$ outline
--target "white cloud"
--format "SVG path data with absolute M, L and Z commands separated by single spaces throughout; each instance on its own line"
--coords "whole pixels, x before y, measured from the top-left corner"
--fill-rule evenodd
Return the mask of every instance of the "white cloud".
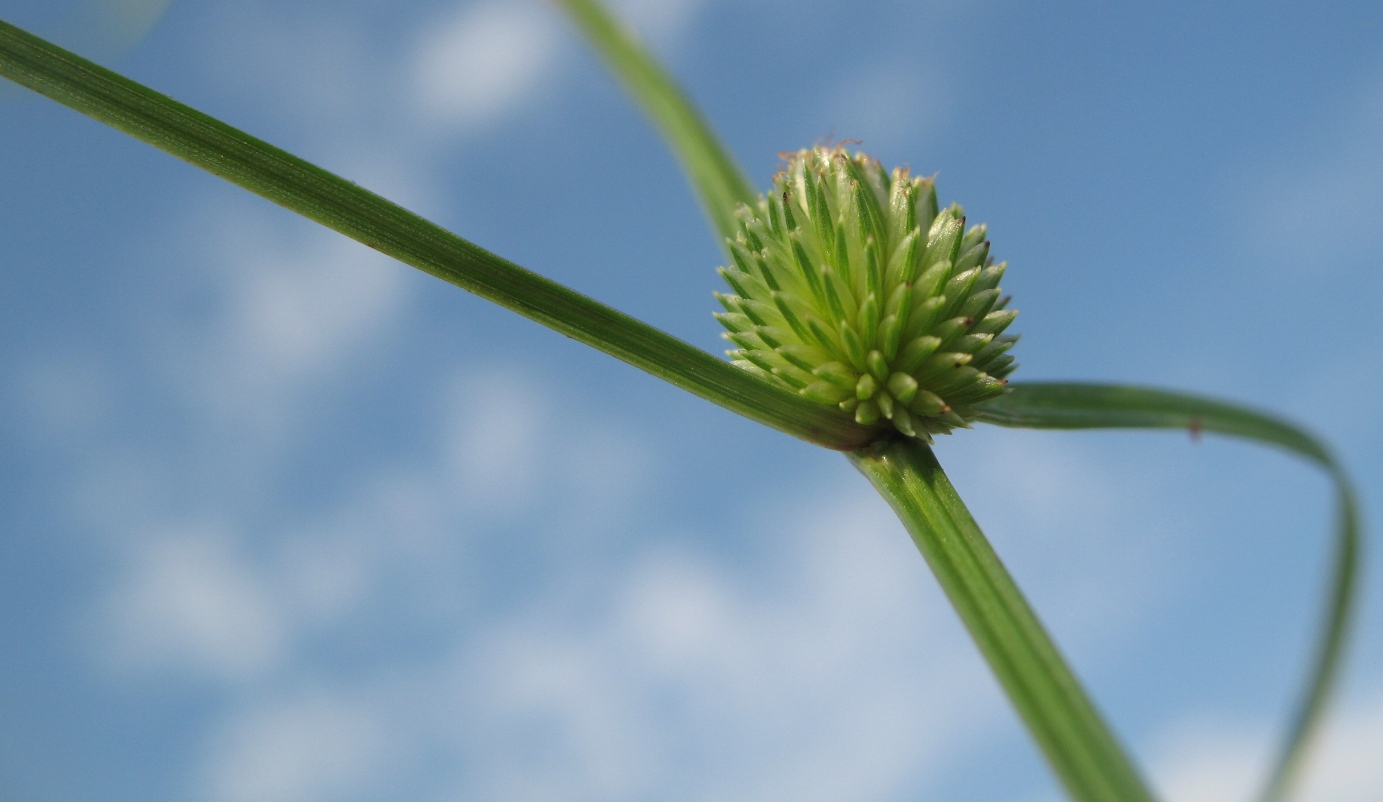
M 195 417 L 205 423 L 242 427 L 241 437 L 258 434 L 282 439 L 306 392 L 323 388 L 379 343 L 398 321 L 407 301 L 406 269 L 376 252 L 329 231 L 291 228 L 286 233 L 231 204 L 216 211 L 222 241 L 212 246 L 221 265 L 214 297 L 219 307 L 206 323 L 201 320 L 169 333 L 165 340 L 177 355 L 165 363 L 171 386 L 188 396 Z
M 835 498 L 835 510 L 801 509 L 774 539 L 783 573 L 750 586 L 735 572 L 682 549 L 651 552 L 624 572 L 620 590 L 591 615 L 568 614 L 560 598 L 547 598 L 531 616 L 500 624 L 473 655 L 467 677 L 471 726 L 484 733 L 466 742 L 488 768 L 464 785 L 463 796 L 524 799 L 536 792 L 535 777 L 552 778 L 541 790 L 556 799 L 630 799 L 675 786 L 681 799 L 887 799 L 974 744 L 975 735 L 992 730 L 1001 711 L 994 686 L 931 583 L 921 560 L 881 503 L 862 497 Z M 522 746 L 537 736 L 541 749 Z
M 360 701 L 317 694 L 269 703 L 237 715 L 216 738 L 202 772 L 202 797 L 213 802 L 304 802 L 354 799 L 367 795 L 383 770 L 391 761 L 390 737 L 374 711 Z
M 163 509 L 171 476 L 153 480 L 142 462 L 95 472 L 82 485 L 88 517 L 103 526 L 156 534 L 115 543 L 126 553 L 127 570 L 105 608 L 100 646 L 121 670 L 232 682 L 273 678 L 297 643 L 343 625 L 354 611 L 402 603 L 412 618 L 454 618 L 467 609 L 471 546 L 498 526 L 521 520 L 542 520 L 528 535 L 534 547 L 556 546 L 578 556 L 590 532 L 618 530 L 638 486 L 650 473 L 649 455 L 636 438 L 586 418 L 569 402 L 565 418 L 583 425 L 558 428 L 546 400 L 554 392 L 520 370 L 495 367 L 462 373 L 438 399 L 441 437 L 409 464 L 367 471 L 339 501 L 297 523 L 279 522 L 253 562 L 239 547 L 251 538 L 210 529 L 178 526 Z M 251 469 L 271 459 L 262 453 L 249 457 Z M 258 452 L 236 433 L 238 449 Z
M 1383 750 L 1383 693 L 1375 692 L 1370 699 L 1344 699 L 1335 706 L 1335 718 L 1328 722 L 1318 752 L 1307 768 L 1303 797 L 1308 802 L 1366 802 L 1383 799 Z
M 172 0 L 88 0 L 82 3 L 66 3 L 64 7 L 77 6 L 67 10 L 65 17 L 51 36 L 61 44 L 101 63 L 109 63 L 121 59 L 137 46 L 154 25 L 161 19 Z
M 1299 346 L 1281 353 L 1288 372 L 1278 380 L 1293 414 L 1313 416 L 1319 425 L 1334 429 L 1332 440 L 1357 445 L 1359 455 L 1370 453 L 1366 443 L 1376 443 L 1383 434 L 1383 421 L 1376 413 L 1377 399 L 1383 387 L 1373 356 L 1383 347 L 1383 337 L 1367 315 L 1345 312 L 1354 299 L 1375 297 L 1383 292 L 1383 275 L 1376 267 L 1383 240 L 1383 73 L 1375 73 L 1371 80 L 1346 96 L 1343 106 L 1318 123 L 1297 122 L 1299 147 L 1253 165 L 1253 172 L 1239 179 L 1232 202 L 1243 248 L 1254 257 L 1255 273 L 1248 281 L 1249 292 L 1270 292 L 1264 299 L 1289 320 L 1275 335 Z M 1330 320 L 1329 334 L 1324 334 L 1316 320 Z M 1329 348 L 1312 348 L 1315 339 L 1331 343 Z
M 703 6 L 702 0 L 615 0 L 608 5 L 618 18 L 637 32 L 643 38 L 656 45 L 674 44 L 684 33 Z
M 1162 739 L 1162 745 L 1154 750 L 1152 780 L 1164 799 L 1180 802 L 1225 802 L 1251 799 L 1265 769 L 1263 758 L 1267 744 L 1264 738 L 1256 738 L 1248 732 L 1230 729 L 1214 721 L 1202 719 L 1182 722 Z
M 563 393 L 516 366 L 493 365 L 471 369 L 452 382 L 442 412 L 441 460 L 435 481 L 444 483 L 436 492 L 451 507 L 459 508 L 475 526 L 505 516 L 548 510 L 555 502 L 561 504 L 564 519 L 610 515 L 636 500 L 635 489 L 645 484 L 653 469 L 646 445 L 634 434 L 592 416 Z M 567 398 L 560 408 L 556 400 Z
M 1264 780 L 1280 722 L 1249 725 L 1201 717 L 1176 724 L 1164 737 L 1152 763 L 1153 774 L 1166 799 L 1178 802 L 1221 802 L 1225 800 L 1250 799 Z M 1373 802 L 1383 797 L 1383 716 L 1383 695 L 1375 691 L 1371 697 L 1346 699 L 1336 703 L 1322 733 L 1306 763 L 1301 787 L 1294 797 L 1306 802 Z
M 409 57 L 403 46 L 379 34 L 366 6 L 340 2 L 327 10 L 286 3 L 249 1 L 214 4 L 205 49 L 214 77 L 229 88 L 247 108 L 271 115 L 272 127 L 255 131 L 276 144 L 410 209 L 438 217 L 449 194 L 436 180 L 436 150 L 422 146 L 423 121 L 413 97 L 415 79 L 405 63 Z
M 1247 210 L 1244 239 L 1289 272 L 1293 281 L 1298 281 L 1306 269 L 1318 280 L 1372 270 L 1370 266 L 1383 238 L 1378 209 L 1383 208 L 1383 77 L 1378 77 L 1355 96 L 1350 108 L 1314 134 L 1309 159 L 1286 159 L 1269 167 L 1258 179 L 1246 181 L 1243 205 Z
M 462 8 L 452 16 L 426 28 L 413 58 L 413 92 L 420 110 L 426 117 L 462 128 L 471 128 L 491 122 L 525 101 L 539 86 L 543 78 L 549 74 L 558 43 L 554 10 L 526 2 L 499 2 L 489 0 Z
M 558 394 L 517 370 L 497 368 L 465 374 L 441 408 L 457 428 L 413 465 L 362 480 L 360 490 L 298 532 L 281 533 L 282 547 L 260 563 L 249 563 L 222 537 L 190 536 L 155 541 L 112 608 L 124 613 L 125 652 L 145 655 L 135 667 L 228 679 L 261 678 L 234 693 L 253 713 L 235 713 L 206 756 L 205 784 L 212 799 L 344 798 L 402 768 L 379 743 L 448 756 L 458 767 L 442 780 L 459 798 L 630 799 L 675 786 L 689 799 L 885 799 L 927 783 L 979 747 L 1020 742 L 997 689 L 898 522 L 865 488 L 769 500 L 764 512 L 773 523 L 767 564 L 742 570 L 689 546 L 646 548 L 627 563 L 608 566 L 595 589 L 576 578 L 590 563 L 560 566 L 521 612 L 457 629 L 448 656 L 387 659 L 385 673 L 401 676 L 411 702 L 399 703 L 398 682 L 347 678 L 339 696 L 260 697 L 286 673 L 312 672 L 311 662 L 285 662 L 295 642 L 362 605 L 385 611 L 381 578 L 400 579 L 415 593 L 396 613 L 412 617 L 464 579 L 440 549 L 486 524 L 474 495 L 502 493 L 475 475 L 494 457 L 496 474 L 550 506 L 562 507 L 579 468 L 580 429 L 557 428 L 544 399 Z M 1041 453 L 1033 442 L 1008 448 L 1003 479 L 1031 491 L 1032 514 L 1077 549 L 1084 534 L 1063 531 L 1060 499 L 1079 507 L 1084 491 L 1099 492 L 1099 467 L 1080 451 Z M 1244 753 L 1198 743 L 1173 755 L 1166 785 L 1195 799 L 1236 781 Z M 505 467 L 505 447 L 525 454 L 537 442 L 551 458 L 543 468 L 525 458 Z M 543 533 L 563 526 L 548 519 L 526 547 L 557 548 Z M 496 434 L 465 430 L 479 421 L 502 424 Z M 994 466 L 977 440 L 976 463 Z M 497 406 L 516 419 L 488 415 Z
M 350 530 L 314 536 L 310 534 L 287 537 L 279 550 L 275 573 L 276 583 L 284 588 L 284 597 L 291 605 L 300 626 L 331 623 L 337 620 L 365 599 L 377 580 L 377 566 L 373 565 L 378 556 L 370 543 L 364 542 Z M 366 525 L 387 523 L 371 517 L 366 519 Z
M 629 678 L 624 672 L 613 673 L 609 654 L 579 634 L 573 637 L 518 627 L 501 631 L 482 653 L 483 674 L 457 677 L 463 683 L 481 682 L 470 689 L 472 715 L 462 719 L 484 734 L 468 745 L 481 753 L 475 778 L 457 778 L 465 789 L 462 798 L 537 798 L 539 790 L 555 799 L 627 799 L 648 779 L 647 770 L 656 758 L 650 752 L 656 732 L 646 731 L 633 689 L 618 682 Z
M 108 602 L 103 615 L 107 653 L 116 666 L 159 673 L 173 671 L 230 680 L 254 679 L 277 665 L 285 655 L 287 633 L 281 608 L 253 567 L 237 551 L 228 535 L 205 528 L 191 528 L 150 538 L 139 547 L 126 574 Z
M 235 272 L 229 302 L 228 338 L 232 355 L 246 369 L 278 376 L 321 373 L 330 370 L 367 338 L 378 333 L 398 311 L 402 300 L 403 274 L 389 259 L 330 232 L 311 232 L 306 243 L 285 248 L 251 249 L 233 256 Z M 252 232 L 244 232 L 247 241 L 258 240 Z
M 596 588 L 579 578 L 590 562 L 562 562 L 521 612 L 457 629 L 450 657 L 385 659 L 385 673 L 404 676 L 414 702 L 400 705 L 396 686 L 365 677 L 346 680 L 334 702 L 260 696 L 286 676 L 312 672 L 312 663 L 287 659 L 297 643 L 363 608 L 415 618 L 456 602 L 468 536 L 486 531 L 496 517 L 540 513 L 524 547 L 559 551 L 570 499 L 588 492 L 594 464 L 635 473 L 612 484 L 629 486 L 649 471 L 647 456 L 629 462 L 621 454 L 640 451 L 639 441 L 592 426 L 560 426 L 547 399 L 567 396 L 516 369 L 500 367 L 464 372 L 440 405 L 450 433 L 407 465 L 361 479 L 358 490 L 296 531 L 274 533 L 278 546 L 255 564 L 244 559 L 223 536 L 155 540 L 112 607 L 121 613 L 124 652 L 144 655 L 133 667 L 230 680 L 235 697 L 255 712 L 235 715 L 206 757 L 206 786 L 214 800 L 345 797 L 336 768 L 349 762 L 354 783 L 365 788 L 399 767 L 371 753 L 383 732 L 407 732 L 406 748 L 439 751 L 463 767 L 444 780 L 460 798 L 629 799 L 666 787 L 684 788 L 687 799 L 884 799 L 920 784 L 1012 724 L 994 684 L 900 525 L 860 481 L 850 493 L 810 491 L 768 502 L 768 565 L 743 571 L 688 546 L 646 548 L 627 564 L 606 565 Z M 1017 460 L 1047 473 L 1033 493 L 1072 493 L 1041 460 Z M 587 462 L 581 453 L 590 438 L 616 442 L 611 456 Z M 1066 460 L 1070 482 L 1082 476 L 1079 455 L 1056 454 Z M 385 595 L 394 581 L 409 589 L 404 599 Z M 620 526 L 618 510 L 599 525 Z
M 487 370 L 471 374 L 458 382 L 452 393 L 445 420 L 448 473 L 466 502 L 482 512 L 510 510 L 522 507 L 532 499 L 536 488 L 550 468 L 552 455 L 545 446 L 550 423 L 549 392 L 520 371 Z
M 1167 555 L 1178 546 L 1183 513 L 1160 502 L 1167 477 L 1151 462 L 1116 457 L 1074 433 L 1027 431 L 981 427 L 938 445 L 939 455 L 963 498 L 1043 618 L 1061 632 L 1060 641 L 1068 653 L 1087 651 L 1104 659 L 1118 654 L 1113 644 L 1130 633 L 1132 624 L 1174 594 L 1184 573 L 1173 573 Z
M 622 623 L 629 636 L 645 650 L 645 658 L 658 670 L 694 678 L 707 669 L 724 670 L 724 665 L 717 665 L 726 655 L 724 638 L 738 622 L 734 620 L 736 606 L 731 598 L 732 591 L 712 568 L 691 555 L 661 554 L 642 568 L 632 580 L 621 613 L 627 617 Z
M 896 147 L 914 137 L 938 130 L 944 122 L 949 103 L 944 86 L 936 71 L 918 63 L 896 58 L 853 70 L 841 79 L 827 96 L 826 108 L 818 118 L 829 122 L 835 137 L 860 140 L 870 153 Z M 924 165 L 912 165 L 924 174 L 928 168 Z

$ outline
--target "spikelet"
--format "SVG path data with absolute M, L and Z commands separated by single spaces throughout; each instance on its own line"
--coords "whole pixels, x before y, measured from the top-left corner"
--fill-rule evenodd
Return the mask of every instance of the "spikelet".
M 1006 392 L 1006 378 L 1016 367 L 1007 352 L 1018 338 L 1003 333 L 1015 317 L 998 285 L 1006 265 L 992 263 L 984 224 L 967 229 L 960 205 L 939 210 L 932 178 L 913 178 L 901 167 L 887 175 L 876 160 L 836 145 L 791 153 L 770 194 L 737 211 L 737 235 L 729 245 L 734 263 L 719 270 L 734 292 L 716 295 L 726 311 L 717 315 L 735 349 L 726 352 L 735 365 L 820 403 L 837 405 L 864 425 L 891 426 L 906 435 L 924 439 L 969 425 L 978 403 Z

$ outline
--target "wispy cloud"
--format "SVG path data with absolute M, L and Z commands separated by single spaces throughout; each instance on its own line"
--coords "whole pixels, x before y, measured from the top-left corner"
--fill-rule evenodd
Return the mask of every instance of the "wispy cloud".
M 1270 282 L 1274 297 L 1269 298 L 1284 323 L 1274 333 L 1288 343 L 1312 343 L 1318 335 L 1317 319 L 1333 320 L 1332 346 L 1314 349 L 1302 344 L 1277 354 L 1288 370 L 1279 380 L 1296 415 L 1323 423 L 1348 421 L 1350 431 L 1343 445 L 1347 452 L 1354 443 L 1376 442 L 1383 431 L 1374 400 L 1383 389 L 1378 369 L 1367 356 L 1383 348 L 1383 338 L 1369 317 L 1339 314 L 1351 300 L 1383 294 L 1383 271 L 1379 270 L 1383 248 L 1383 72 L 1377 71 L 1344 98 L 1327 121 L 1301 124 L 1296 147 L 1258 162 L 1240 182 L 1234 200 L 1244 249 L 1254 257 L 1256 283 Z
M 324 670 L 303 649 L 349 613 L 425 618 L 457 599 L 449 586 L 465 579 L 464 554 L 491 525 L 531 518 L 531 512 L 461 490 L 485 452 L 454 448 L 495 400 L 530 390 L 534 381 L 512 371 L 470 374 L 456 383 L 461 403 L 444 405 L 455 432 L 419 463 L 391 470 L 403 483 L 371 478 L 317 521 L 275 534 L 276 546 L 249 556 L 228 530 L 189 527 L 146 537 L 107 604 L 108 646 L 122 671 L 226 684 L 232 703 L 212 729 L 198 779 L 212 800 L 338 798 L 346 786 L 372 787 L 426 767 L 380 746 L 383 740 L 417 754 L 443 754 L 460 769 L 434 779 L 464 797 L 629 798 L 676 786 L 690 799 L 886 798 L 965 750 L 1004 720 L 996 690 L 896 522 L 862 489 L 775 500 L 754 519 L 775 518 L 773 570 L 757 579 L 694 546 L 658 536 L 603 569 L 598 589 L 581 579 L 583 561 L 560 566 L 514 613 L 482 616 L 448 634 L 430 653 L 385 660 L 376 670 L 309 682 Z M 540 410 L 525 419 L 546 460 L 519 462 L 496 475 L 558 505 L 583 493 L 585 432 L 558 429 Z M 562 553 L 565 546 L 534 531 L 525 546 Z M 622 526 L 607 508 L 601 526 Z M 561 517 L 542 526 L 563 530 Z M 397 581 L 413 589 L 400 598 Z
M 1185 802 L 1213 802 L 1251 798 L 1263 780 L 1271 750 L 1275 748 L 1278 722 L 1239 722 L 1221 717 L 1199 716 L 1176 723 L 1162 738 L 1153 760 L 1154 775 L 1166 798 Z M 1360 689 L 1336 705 L 1306 768 L 1300 798 L 1308 802 L 1368 802 L 1383 798 L 1383 764 L 1378 759 L 1379 746 L 1383 743 L 1383 695 L 1376 689 Z
M 1303 126 L 1310 145 L 1282 163 L 1270 165 L 1266 174 L 1246 185 L 1248 195 L 1242 202 L 1248 211 L 1244 228 L 1247 242 L 1254 243 L 1284 269 L 1312 274 L 1318 280 L 1330 276 L 1336 280 L 1361 271 L 1373 272 L 1383 239 L 1383 133 L 1383 75 L 1361 86 L 1351 101 L 1328 126 Z
M 351 361 L 365 342 L 379 339 L 398 319 L 407 300 L 403 269 L 377 253 L 325 230 L 281 236 L 261 221 L 223 211 L 217 215 L 222 226 L 232 216 L 235 236 L 223 239 L 221 313 L 204 332 L 204 342 L 189 357 L 202 366 L 199 384 L 213 414 L 252 414 L 277 409 L 298 391 L 334 374 Z
M 287 700 L 276 699 L 235 714 L 212 739 L 209 761 L 203 766 L 198 797 L 213 802 L 305 802 L 362 798 L 375 788 L 381 769 L 390 764 L 396 750 L 390 743 L 396 734 L 388 732 L 376 711 L 354 699 L 341 698 L 320 690 Z
M 622 21 L 637 32 L 644 39 L 654 46 L 675 46 L 680 38 L 684 35 L 704 6 L 706 0 L 614 0 L 609 5 Z
M 1308 770 L 1305 798 L 1313 802 L 1361 802 L 1383 798 L 1383 762 L 1377 758 L 1383 743 L 1383 691 L 1373 689 L 1371 698 L 1361 694 L 1339 705 L 1336 719 L 1326 728 L 1318 761 Z
M 487 2 L 462 7 L 425 28 L 421 35 L 413 58 L 412 94 L 423 117 L 463 130 L 472 129 L 491 123 L 515 108 L 553 76 L 550 68 L 557 54 L 557 23 L 552 10 L 529 2 Z
M 1063 646 L 1069 652 L 1092 653 L 1102 659 L 1116 659 L 1121 639 L 1129 635 L 1130 625 L 1168 601 L 1180 578 L 1168 569 L 1179 564 L 1173 553 L 1184 544 L 1174 528 L 1181 515 L 1162 502 L 1164 477 L 1144 463 L 1117 457 L 1070 432 L 1039 432 L 979 427 L 937 447 L 961 493 L 1045 620 L 1059 627 Z
M 1160 790 L 1163 798 L 1180 802 L 1221 802 L 1250 799 L 1267 768 L 1266 758 L 1269 739 L 1264 728 L 1260 732 L 1226 726 L 1224 722 L 1205 717 L 1198 717 L 1175 722 L 1153 750 L 1151 779 Z
M 559 597 L 542 599 L 527 616 L 497 622 L 473 647 L 466 704 L 474 724 L 468 745 L 489 769 L 467 779 L 463 794 L 511 798 L 536 776 L 552 778 L 556 799 L 637 798 L 672 787 L 685 799 L 887 799 L 994 726 L 998 699 L 976 655 L 950 619 L 910 545 L 882 507 L 866 496 L 832 497 L 829 503 L 798 501 L 798 510 L 773 535 L 778 573 L 755 581 L 686 547 L 655 548 L 638 557 L 616 578 L 614 591 L 594 609 L 572 614 Z M 550 739 L 548 747 L 525 759 L 519 744 L 536 725 Z M 515 760 L 540 760 L 520 774 Z
M 885 152 L 917 137 L 936 131 L 944 125 L 951 100 L 947 97 L 946 84 L 937 68 L 896 54 L 890 54 L 881 61 L 849 72 L 838 80 L 827 96 L 827 105 L 819 118 L 830 121 L 835 137 L 859 139 L 870 152 Z
M 146 537 L 136 545 L 126 574 L 107 603 L 99 628 L 104 654 L 119 669 L 190 678 L 239 681 L 253 679 L 276 667 L 285 657 L 287 633 L 278 602 L 253 567 L 240 553 L 232 536 L 213 528 L 191 526 Z

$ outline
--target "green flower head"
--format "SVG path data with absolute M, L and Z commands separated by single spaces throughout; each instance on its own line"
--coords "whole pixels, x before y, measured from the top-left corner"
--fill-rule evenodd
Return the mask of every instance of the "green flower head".
M 1007 352 L 1018 338 L 1002 334 L 1015 317 L 998 285 L 1006 265 L 992 263 L 984 224 L 967 229 L 960 205 L 939 210 L 932 178 L 913 178 L 904 167 L 887 174 L 876 160 L 835 145 L 788 154 L 786 168 L 775 177 L 772 193 L 737 211 L 738 231 L 730 245 L 734 266 L 719 269 L 735 294 L 716 294 L 726 311 L 717 315 L 737 349 L 727 352 L 736 365 L 820 403 L 837 405 L 864 425 L 890 425 L 904 434 L 926 440 L 967 424 L 976 415 L 975 404 L 1007 392 L 1005 377 L 1016 367 Z

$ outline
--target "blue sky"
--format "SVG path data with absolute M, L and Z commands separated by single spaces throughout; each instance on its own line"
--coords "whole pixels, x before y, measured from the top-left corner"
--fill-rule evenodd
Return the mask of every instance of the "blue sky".
M 761 428 L 333 234 L 54 104 L 8 88 L 0 105 L 0 644 L 0 787 L 13 799 L 284 800 L 1051 800 L 1058 792 L 901 527 L 843 459 Z M 1383 333 L 1383 10 L 1375 4 L 1046 4 L 628 0 L 623 10 L 685 84 L 761 186 L 784 151 L 848 136 L 888 164 L 908 163 L 989 228 L 1019 315 L 1018 378 L 1123 381 L 1171 386 L 1249 402 L 1308 424 L 1330 441 L 1357 478 L 1370 520 L 1383 511 Z M 162 0 L 0 0 L 0 17 L 71 44 L 141 81 L 392 198 L 483 246 L 713 351 L 725 348 L 711 314 L 720 253 L 669 154 L 556 12 L 542 3 L 216 0 Z M 963 496 L 1099 701 L 1169 800 L 1246 799 L 1280 729 L 1310 642 L 1326 555 L 1328 485 L 1308 467 L 1270 450 L 1170 433 L 1040 433 L 980 428 L 947 438 L 937 450 Z M 1333 801 L 1383 798 L 1383 579 L 1371 569 L 1346 680 L 1304 798 Z

